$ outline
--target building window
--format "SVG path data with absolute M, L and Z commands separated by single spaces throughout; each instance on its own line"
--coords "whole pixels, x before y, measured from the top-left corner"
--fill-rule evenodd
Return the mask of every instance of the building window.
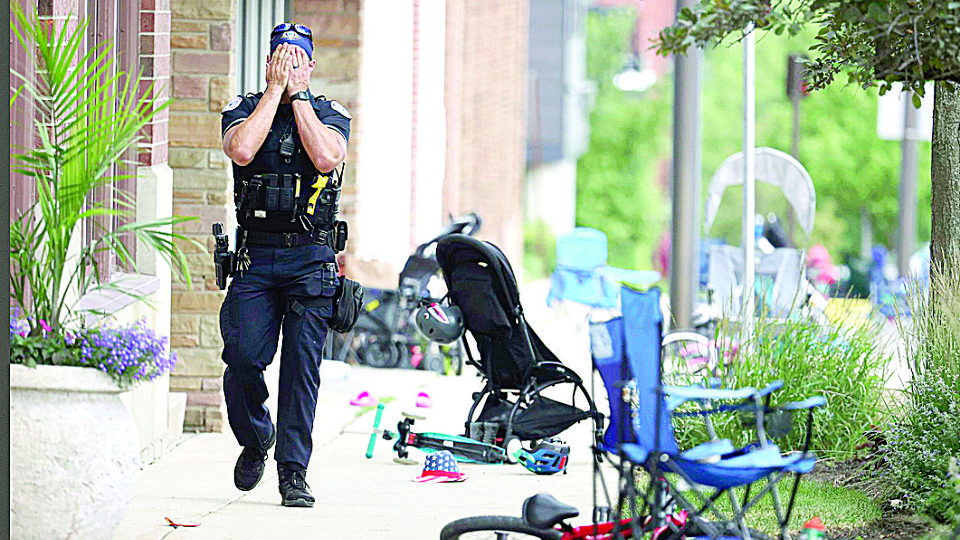
M 87 31 L 87 48 L 94 47 L 110 38 L 115 39 L 110 53 L 114 59 L 116 69 L 123 73 L 134 74 L 139 73 L 140 62 L 139 53 L 140 2 L 127 0 L 86 0 Z M 104 175 L 117 179 L 95 188 L 91 197 L 91 201 L 116 210 L 132 210 L 136 197 L 137 151 L 135 147 L 127 151 Z M 89 219 L 83 224 L 85 246 L 93 245 L 94 239 L 106 233 L 114 231 L 132 219 L 120 216 L 98 216 Z M 130 267 L 123 267 L 118 257 L 110 250 L 95 255 L 101 280 L 108 281 L 119 272 L 132 271 Z M 132 234 L 122 239 L 124 244 L 134 258 L 136 257 L 136 241 Z M 126 205 L 118 204 L 117 201 L 126 201 Z M 127 84 L 122 78 L 119 84 Z
M 250 92 L 255 93 L 263 90 L 265 83 L 265 61 L 269 51 L 269 34 L 276 25 L 289 20 L 289 8 L 287 0 L 238 0 L 238 8 L 237 41 L 240 45 L 236 68 L 237 93 L 242 95 Z
M 26 92 L 21 92 L 11 106 L 11 116 L 10 137 L 12 153 L 27 153 L 34 144 L 34 117 L 35 113 L 31 96 Z M 35 186 L 32 178 L 22 174 L 11 171 L 11 189 L 10 212 L 11 220 L 15 220 L 25 213 L 35 201 Z M 29 81 L 34 77 L 34 65 L 19 40 L 11 37 L 10 46 L 11 70 L 23 76 Z M 19 78 L 11 75 L 11 98 L 14 91 L 22 84 Z

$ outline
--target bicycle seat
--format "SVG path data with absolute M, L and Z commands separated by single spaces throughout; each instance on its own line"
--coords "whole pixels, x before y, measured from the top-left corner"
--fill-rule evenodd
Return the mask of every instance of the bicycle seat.
M 524 501 L 522 514 L 525 521 L 537 528 L 548 529 L 564 520 L 579 516 L 579 509 L 560 502 L 548 493 L 541 493 L 528 498 Z

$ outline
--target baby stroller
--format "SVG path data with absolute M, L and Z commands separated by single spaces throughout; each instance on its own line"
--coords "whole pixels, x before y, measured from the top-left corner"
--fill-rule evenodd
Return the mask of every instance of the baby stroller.
M 449 302 L 461 310 L 466 331 L 461 340 L 467 355 L 467 364 L 477 367 L 485 381 L 483 389 L 476 393 L 465 424 L 468 437 L 501 446 L 510 456 L 521 442 L 533 442 L 555 436 L 582 420 L 593 418 L 596 438 L 602 433 L 603 415 L 598 412 L 580 377 L 551 352 L 525 320 L 515 275 L 503 252 L 493 244 L 455 233 L 440 240 L 437 247 L 437 258 L 447 286 Z M 573 386 L 569 403 L 548 397 L 543 393 L 569 384 Z M 475 340 L 479 355 L 476 359 L 467 339 L 467 333 Z M 582 409 L 576 399 L 582 393 Z

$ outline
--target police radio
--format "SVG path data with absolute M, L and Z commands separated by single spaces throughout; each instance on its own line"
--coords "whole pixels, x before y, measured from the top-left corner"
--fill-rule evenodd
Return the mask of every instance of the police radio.
M 216 243 L 214 254 L 214 261 L 216 272 L 216 278 L 217 284 L 220 290 L 225 290 L 227 277 L 232 276 L 235 268 L 235 253 L 229 250 L 229 241 L 227 237 L 223 232 L 223 225 L 219 221 L 213 224 L 212 230 Z

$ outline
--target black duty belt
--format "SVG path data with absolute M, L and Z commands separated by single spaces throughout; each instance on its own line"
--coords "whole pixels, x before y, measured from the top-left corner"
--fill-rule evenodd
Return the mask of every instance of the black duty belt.
M 344 249 L 347 235 L 346 222 L 339 221 L 332 229 L 317 228 L 310 232 L 289 233 L 277 232 L 269 232 L 250 230 L 244 230 L 246 243 L 276 247 L 293 247 L 315 243 L 331 247 L 337 253 Z
M 276 233 L 256 231 L 250 230 L 246 231 L 246 241 L 251 244 L 278 247 L 294 247 L 313 243 L 328 244 L 328 238 L 332 236 L 332 231 L 318 229 L 312 233 L 300 232 L 302 233 Z

